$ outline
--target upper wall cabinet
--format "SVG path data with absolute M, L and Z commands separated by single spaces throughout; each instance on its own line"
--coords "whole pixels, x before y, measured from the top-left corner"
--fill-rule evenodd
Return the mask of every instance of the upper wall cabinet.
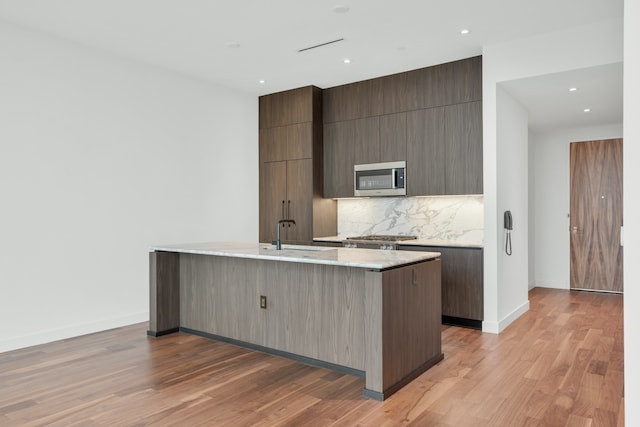
M 323 117 L 324 123 L 357 119 L 409 111 L 408 105 L 409 99 L 408 92 L 409 88 L 407 79 L 408 73 L 399 73 L 393 75 L 335 87 L 327 89 L 323 92 L 324 106 Z
M 312 99 L 312 86 L 285 91 L 265 96 L 259 97 L 259 128 L 262 129 L 307 122 L 312 122 L 314 118 L 314 101 Z M 320 99 L 315 107 L 319 108 L 321 101 Z M 316 117 L 319 118 L 320 110 L 318 110 Z
M 455 195 L 466 194 L 483 194 L 483 173 L 482 169 L 483 161 L 482 130 L 482 101 L 472 102 L 452 105 L 445 107 L 445 173 L 446 193 Z
M 404 112 L 408 111 L 408 94 L 407 73 L 400 73 L 380 78 L 381 83 L 380 85 L 382 90 L 383 114 L 390 114 Z
M 418 110 L 407 113 L 407 196 L 481 194 L 483 190 L 482 163 L 482 101 L 472 102 Z
M 354 197 L 354 165 L 405 160 L 407 156 L 406 132 L 407 126 L 407 113 L 392 114 L 324 124 L 324 159 L 325 163 L 324 186 L 324 197 L 337 198 Z
M 407 110 L 413 110 L 482 100 L 482 58 L 481 56 L 411 71 L 407 73 L 406 81 L 407 101 Z
M 408 155 L 407 150 L 407 113 L 403 113 L 380 115 L 379 122 L 379 157 L 378 162 L 389 162 L 406 160 Z
M 382 114 L 382 79 L 373 79 L 327 89 L 323 91 L 323 119 L 324 123 L 357 119 L 372 116 L 377 116 Z
M 407 174 L 406 179 L 407 195 L 411 196 L 432 195 L 441 195 L 446 194 L 445 179 L 445 107 L 438 107 L 407 112 Z
M 336 122 L 324 124 L 324 197 L 330 198 L 353 197 L 354 193 L 353 170 L 353 166 L 355 162 L 355 146 L 353 140 L 355 133 L 355 125 L 354 121 Z
M 482 194 L 482 58 L 481 56 L 327 89 L 323 93 L 325 168 L 325 198 L 353 197 L 353 164 L 407 160 L 407 194 L 413 196 L 452 194 Z

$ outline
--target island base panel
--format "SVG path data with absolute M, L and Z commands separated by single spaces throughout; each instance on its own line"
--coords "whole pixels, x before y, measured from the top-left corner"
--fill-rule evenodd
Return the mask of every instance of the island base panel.
M 435 365 L 444 359 L 444 354 L 441 353 L 410 373 L 400 381 L 381 392 L 376 391 L 365 388 L 363 390 L 363 396 L 376 400 L 382 401 L 384 400 L 396 392 Z
M 149 335 L 156 336 L 180 330 L 287 357 L 307 363 L 357 375 L 365 374 L 365 395 L 377 399 L 384 399 L 430 367 L 442 359 L 440 333 L 441 304 L 440 285 L 440 259 L 436 258 L 380 271 L 356 267 L 261 260 L 224 256 L 161 252 L 151 253 L 150 295 L 152 303 Z M 267 309 L 261 308 L 259 303 L 263 295 L 267 297 Z
M 162 252 L 158 251 L 149 253 L 150 301 L 150 315 L 148 335 L 153 336 L 159 336 L 168 334 L 177 331 L 180 325 L 180 305 L 179 301 L 180 287 L 180 279 L 179 275 L 180 267 L 180 254 L 169 252 Z
M 365 362 L 367 396 L 378 392 L 380 397 L 389 395 L 412 379 L 416 373 L 421 373 L 442 359 L 441 342 L 441 285 L 441 259 L 434 259 L 429 261 L 380 272 L 367 271 L 366 276 L 366 308 L 365 337 L 367 356 Z
M 181 332 L 199 336 L 213 340 L 227 343 L 233 345 L 293 360 L 312 366 L 316 367 L 329 369 L 337 372 L 364 378 L 366 373 L 364 371 L 304 356 L 254 344 L 230 338 L 191 329 L 182 327 L 178 329 Z

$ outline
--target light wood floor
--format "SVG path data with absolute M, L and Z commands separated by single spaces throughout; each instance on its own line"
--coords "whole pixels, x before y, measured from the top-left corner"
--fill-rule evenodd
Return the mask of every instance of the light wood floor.
M 532 309 L 498 336 L 456 327 L 443 327 L 444 360 L 383 403 L 362 398 L 363 379 L 308 366 L 285 359 L 186 334 L 174 334 L 156 339 L 146 337 L 146 323 L 6 353 L 0 354 L 0 426 L 114 426 L 153 425 L 270 426 L 274 425 L 315 426 L 623 426 L 623 337 L 622 296 L 557 290 L 535 289 L 529 294 Z

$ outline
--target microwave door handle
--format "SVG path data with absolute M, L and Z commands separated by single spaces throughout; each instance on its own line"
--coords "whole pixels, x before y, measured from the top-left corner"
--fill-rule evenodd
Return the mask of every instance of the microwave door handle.
M 394 168 L 392 170 L 392 189 L 398 188 L 397 187 L 397 170 L 398 169 Z

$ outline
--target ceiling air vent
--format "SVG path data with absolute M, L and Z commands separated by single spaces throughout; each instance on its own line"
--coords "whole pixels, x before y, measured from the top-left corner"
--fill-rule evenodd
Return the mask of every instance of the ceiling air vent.
M 302 52 L 317 48 L 335 43 L 340 42 L 344 40 L 344 38 L 340 38 L 332 41 L 330 41 L 316 45 L 304 48 L 297 51 L 298 53 Z

